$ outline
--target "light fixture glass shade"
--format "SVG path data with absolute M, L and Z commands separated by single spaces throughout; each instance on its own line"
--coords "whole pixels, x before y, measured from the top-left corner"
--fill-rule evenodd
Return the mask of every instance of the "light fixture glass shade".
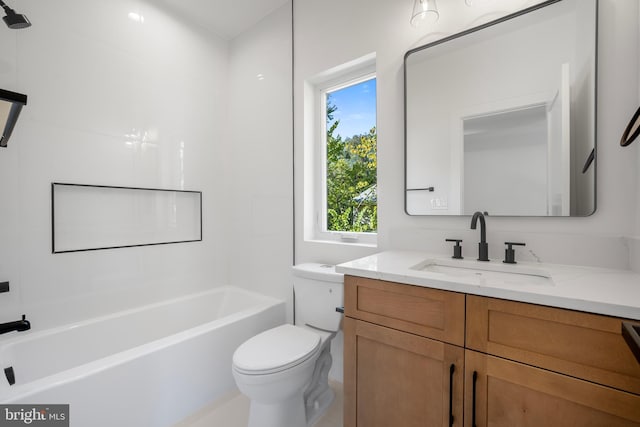
M 435 23 L 439 18 L 439 13 L 437 7 L 436 0 L 414 0 L 413 10 L 410 22 L 412 26 L 416 27 L 424 23 Z

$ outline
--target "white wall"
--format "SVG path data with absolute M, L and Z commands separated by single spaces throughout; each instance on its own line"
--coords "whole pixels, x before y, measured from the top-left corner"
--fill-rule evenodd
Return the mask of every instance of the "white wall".
M 637 155 L 636 182 L 637 183 L 636 190 L 636 197 L 637 207 L 636 212 L 640 213 L 640 150 L 638 141 L 636 141 L 634 149 Z M 633 82 L 637 85 L 638 93 L 638 104 L 640 104 L 640 58 L 639 56 L 636 66 L 636 78 Z M 636 51 L 640 48 L 640 26 L 638 26 L 637 31 L 636 44 L 634 45 L 632 40 L 630 48 Z M 636 215 L 636 236 L 640 237 L 640 215 Z M 638 7 L 638 22 L 640 22 L 640 7 Z
M 631 263 L 632 267 L 635 271 L 640 272 L 640 141 L 636 141 L 630 147 L 626 147 L 636 154 L 637 162 L 635 172 L 634 182 L 636 182 L 636 220 L 634 238 L 629 240 L 631 252 Z M 638 90 L 638 100 L 635 104 L 640 104 L 640 59 L 638 59 L 638 63 L 636 65 L 636 79 L 632 82 Z M 640 49 L 640 28 L 638 28 L 635 40 L 631 38 L 629 48 L 636 52 Z M 638 8 L 638 21 L 640 21 L 640 8 Z M 631 108 L 629 114 L 633 111 Z
M 527 215 L 547 215 L 547 130 L 546 121 L 538 120 L 537 127 L 531 123 L 529 130 L 510 135 L 503 132 L 488 132 L 468 135 L 464 137 L 464 214 L 471 215 L 477 211 L 489 210 L 492 215 L 518 214 Z
M 304 241 L 301 221 L 296 222 L 296 262 L 319 261 L 336 263 L 385 249 L 420 249 L 449 254 L 449 245 L 444 242 L 445 237 L 464 239 L 464 253 L 470 257 L 477 253 L 475 244 L 479 239 L 477 231 L 469 231 L 469 217 L 410 217 L 404 214 L 403 153 L 403 55 L 407 50 L 519 9 L 536 2 L 495 0 L 482 3 L 476 8 L 467 8 L 463 2 L 439 2 L 441 20 L 430 29 L 414 29 L 408 24 L 412 1 L 358 0 L 349 1 L 329 0 L 323 2 L 294 1 L 294 132 L 296 155 L 296 219 L 302 218 L 303 164 L 303 83 L 305 78 L 372 52 L 377 53 L 378 101 L 378 160 L 379 240 L 377 248 L 371 248 Z M 634 232 L 638 206 L 633 195 L 637 193 L 637 156 L 631 156 L 617 145 L 629 111 L 637 109 L 638 93 L 635 86 L 638 78 L 637 49 L 619 48 L 637 43 L 638 7 L 636 0 L 600 0 L 598 123 L 598 208 L 593 216 L 585 218 L 489 218 L 487 222 L 491 257 L 500 258 L 504 253 L 503 240 L 527 242 L 527 247 L 519 255 L 519 259 L 563 263 L 596 265 L 629 268 L 629 252 L 626 239 Z M 629 91 L 628 82 L 634 82 L 634 91 Z
M 286 300 L 289 305 L 288 315 L 291 322 L 292 283 L 291 268 L 293 260 L 293 164 L 291 92 L 292 59 L 291 4 L 287 3 L 250 30 L 233 40 L 230 45 L 230 130 L 229 138 L 231 155 L 228 162 L 229 173 L 225 181 L 233 187 L 228 209 L 232 214 L 228 225 L 231 283 Z
M 0 322 L 17 319 L 24 312 L 37 330 L 75 319 L 97 315 L 125 307 L 228 283 L 228 253 L 224 243 L 229 217 L 227 208 L 229 163 L 227 150 L 228 44 L 151 2 L 135 0 L 63 0 L 54 2 L 23 0 L 9 3 L 32 20 L 32 28 L 16 31 L 0 28 L 0 88 L 26 93 L 29 98 L 8 148 L 0 150 L 0 280 L 11 281 L 11 293 L 0 295 Z M 54 181 L 75 183 L 199 190 L 203 191 L 203 242 L 55 255 L 51 253 L 50 183 Z M 128 19 L 129 11 L 144 15 L 144 24 Z M 145 142 L 124 135 L 147 132 Z

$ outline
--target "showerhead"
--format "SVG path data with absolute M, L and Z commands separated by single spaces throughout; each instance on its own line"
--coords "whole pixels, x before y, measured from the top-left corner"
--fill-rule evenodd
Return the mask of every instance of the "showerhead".
M 18 14 L 1 0 L 0 0 L 0 4 L 4 9 L 6 15 L 3 19 L 6 25 L 11 29 L 20 29 L 30 27 L 31 23 L 25 15 Z

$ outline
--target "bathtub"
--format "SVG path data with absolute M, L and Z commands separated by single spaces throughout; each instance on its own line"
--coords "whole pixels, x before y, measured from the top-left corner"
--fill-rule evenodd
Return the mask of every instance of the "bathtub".
M 285 302 L 233 287 L 222 287 L 208 291 L 47 330 L 16 333 L 0 339 L 0 404 L 70 404 L 70 426 L 79 427 L 118 427 L 170 426 L 235 388 L 231 370 L 232 355 L 238 345 L 255 334 L 285 322 Z M 16 383 L 11 386 L 3 370 L 13 367 Z

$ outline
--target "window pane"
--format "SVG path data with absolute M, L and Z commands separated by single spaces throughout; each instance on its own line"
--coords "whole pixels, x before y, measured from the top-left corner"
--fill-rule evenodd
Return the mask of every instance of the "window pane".
M 353 85 L 329 92 L 326 96 L 326 151 L 327 155 L 326 174 L 326 226 L 328 231 L 365 232 L 377 232 L 377 143 L 376 120 L 376 80 L 374 78 Z

